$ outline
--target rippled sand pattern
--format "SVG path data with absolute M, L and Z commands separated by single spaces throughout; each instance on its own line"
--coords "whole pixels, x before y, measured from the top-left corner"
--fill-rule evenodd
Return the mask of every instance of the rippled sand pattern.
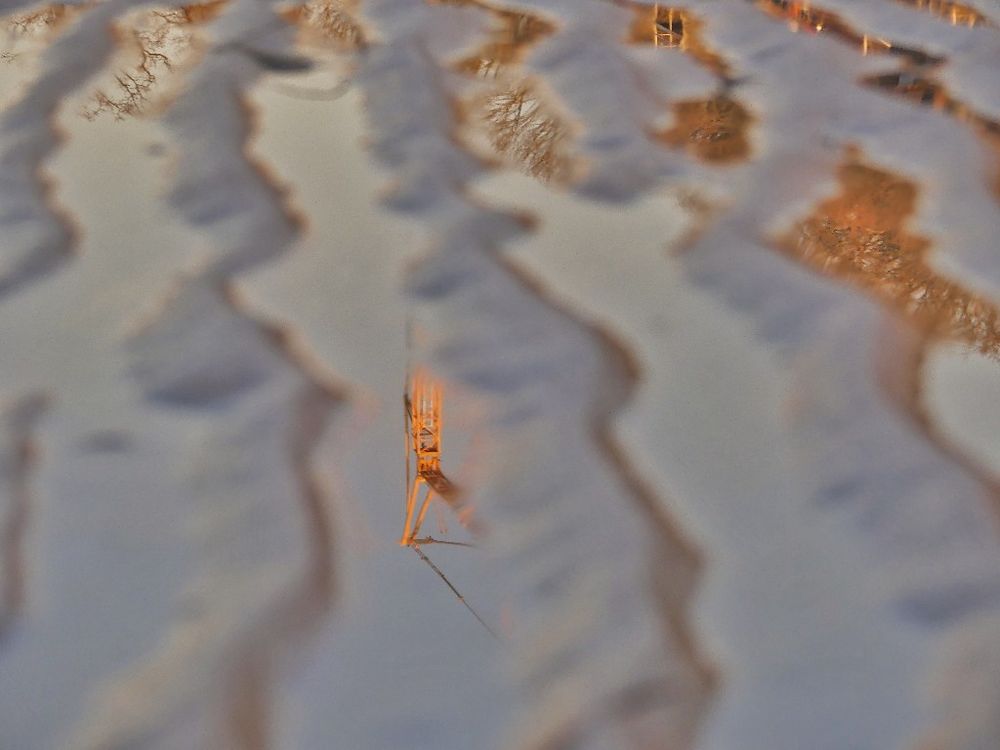
M 37 750 L 348 748 L 575 750 L 984 750 L 1000 746 L 1000 415 L 1000 255 L 1000 9 L 993 0 L 695 0 L 674 4 L 635 0 L 221 0 L 181 5 L 102 0 L 48 6 L 9 0 L 0 21 L 0 749 Z

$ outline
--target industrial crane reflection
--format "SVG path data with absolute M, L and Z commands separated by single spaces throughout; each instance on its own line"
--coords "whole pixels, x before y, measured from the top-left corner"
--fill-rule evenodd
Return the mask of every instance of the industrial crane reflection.
M 471 543 L 432 537 L 428 534 L 421 535 L 426 516 L 433 502 L 438 499 L 449 507 L 461 525 L 476 537 L 480 532 L 471 508 L 460 491 L 443 472 L 441 464 L 442 440 L 442 386 L 424 368 L 418 368 L 410 377 L 404 399 L 406 430 L 406 491 L 404 528 L 399 541 L 400 546 L 411 548 L 444 582 L 462 604 L 495 639 L 499 637 L 423 550 L 422 546 L 437 544 L 472 547 Z

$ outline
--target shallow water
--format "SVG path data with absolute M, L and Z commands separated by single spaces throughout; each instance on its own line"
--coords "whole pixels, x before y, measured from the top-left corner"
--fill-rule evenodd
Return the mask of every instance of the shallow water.
M 280 12 L 242 0 L 151 11 L 120 1 L 7 18 L 0 54 L 0 430 L 0 748 L 419 748 L 926 748 L 985 750 L 998 742 L 1000 583 L 996 330 L 999 102 L 989 79 L 1000 54 L 999 13 L 990 2 L 687 3 L 431 2 L 318 3 Z M 408 456 L 403 401 L 419 371 L 440 389 L 440 468 L 426 448 L 423 477 L 459 488 L 429 505 L 420 532 L 407 536 L 407 488 L 420 461 Z M 477 523 L 465 529 L 454 503 L 467 503 Z M 51 105 L 60 141 L 51 141 L 45 118 Z

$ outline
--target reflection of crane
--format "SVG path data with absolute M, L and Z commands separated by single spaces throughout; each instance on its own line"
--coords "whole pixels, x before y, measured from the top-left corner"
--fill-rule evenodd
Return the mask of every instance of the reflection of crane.
M 444 474 L 441 468 L 442 393 L 440 384 L 432 379 L 424 370 L 418 370 L 410 379 L 408 391 L 404 398 L 407 429 L 407 489 L 404 530 L 399 542 L 401 546 L 437 543 L 461 544 L 419 535 L 427 513 L 433 500 L 438 497 L 451 508 L 461 524 L 472 531 L 476 531 L 470 507 L 465 504 L 459 491 Z
M 420 536 L 423 523 L 433 501 L 437 498 L 445 502 L 453 511 L 462 525 L 474 533 L 478 532 L 469 506 L 464 503 L 462 495 L 444 474 L 441 467 L 442 388 L 424 369 L 418 369 L 411 378 L 404 398 L 406 427 L 406 481 L 407 487 L 404 528 L 399 542 L 400 546 L 409 547 L 440 577 L 459 600 L 495 638 L 495 633 L 469 604 L 457 589 L 421 549 L 421 545 L 440 544 L 459 546 L 473 546 L 469 543 L 434 538 L 428 535 Z
M 661 8 L 659 4 L 653 6 L 653 16 L 652 39 L 654 45 L 666 47 L 685 49 L 687 45 L 684 30 L 686 18 L 682 11 L 672 8 Z
M 684 35 L 684 26 L 687 21 L 684 12 L 675 8 L 661 7 L 659 3 L 655 3 L 651 8 L 636 8 L 637 18 L 637 25 L 633 27 L 633 34 L 637 41 L 651 42 L 658 47 L 678 47 L 682 49 L 687 49 L 687 41 Z M 646 23 L 651 23 L 652 27 L 647 27 Z

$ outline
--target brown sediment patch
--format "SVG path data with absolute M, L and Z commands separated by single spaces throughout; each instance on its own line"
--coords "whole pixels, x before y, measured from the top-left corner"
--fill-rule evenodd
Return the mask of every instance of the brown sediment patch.
M 626 40 L 633 44 L 646 44 L 666 48 L 676 48 L 688 54 L 718 76 L 727 77 L 730 71 L 723 57 L 713 51 L 705 41 L 702 34 L 703 24 L 696 14 L 690 11 L 657 4 L 651 5 L 619 0 L 619 4 L 626 6 L 633 12 L 634 17 Z
M 699 160 L 714 164 L 729 164 L 747 159 L 751 152 L 748 134 L 753 118 L 739 102 L 724 93 L 709 99 L 686 100 L 675 102 L 672 106 L 675 122 L 671 128 L 659 134 L 659 139 L 675 148 L 682 148 Z
M 898 44 L 889 39 L 867 34 L 857 30 L 834 13 L 823 10 L 804 0 L 754 0 L 754 6 L 774 18 L 787 21 L 789 28 L 794 31 L 813 35 L 824 34 L 832 36 L 857 49 L 863 54 L 885 54 L 903 57 L 913 63 L 920 64 L 938 63 L 943 61 L 923 51 Z
M 856 152 L 852 152 L 838 171 L 839 195 L 820 203 L 811 214 L 774 241 L 779 250 L 819 272 L 864 290 L 899 312 L 931 335 L 963 341 L 989 356 L 1000 357 L 1000 311 L 988 300 L 972 293 L 933 270 L 927 262 L 930 241 L 908 231 L 907 223 L 916 208 L 918 191 L 915 185 L 901 177 L 864 163 Z

